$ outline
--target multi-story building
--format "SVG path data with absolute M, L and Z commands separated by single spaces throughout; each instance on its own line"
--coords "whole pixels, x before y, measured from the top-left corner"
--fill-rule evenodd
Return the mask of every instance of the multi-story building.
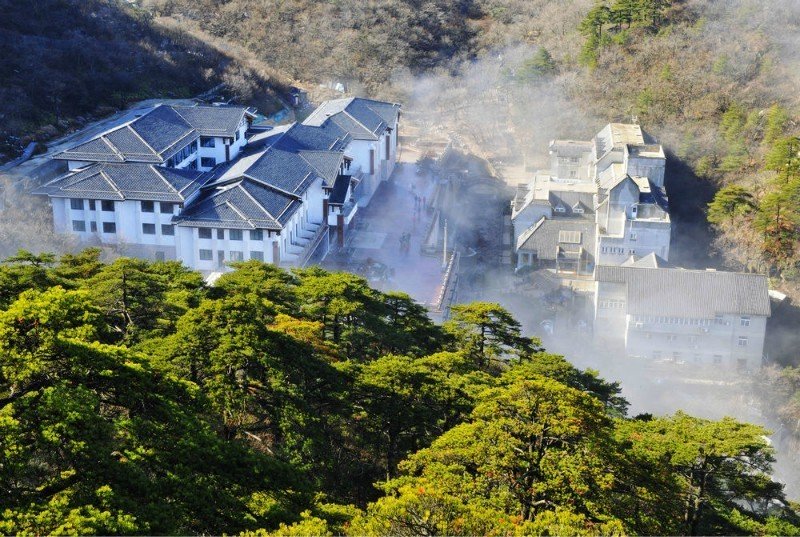
M 561 272 L 591 275 L 595 264 L 619 264 L 632 255 L 656 254 L 664 259 L 668 259 L 671 225 L 664 183 L 665 155 L 660 145 L 647 143 L 639 125 L 609 124 L 590 141 L 557 140 L 550 143 L 550 170 L 537 172 L 530 184 L 520 185 L 512 205 L 512 218 L 517 267 L 530 266 L 552 267 Z M 570 232 L 582 228 L 580 246 L 578 269 L 575 263 L 555 263 L 553 251 L 560 252 L 567 248 L 558 237 L 574 237 Z M 551 231 L 560 228 L 566 233 L 558 234 Z
M 656 360 L 667 360 L 738 371 L 757 369 L 761 367 L 767 319 L 771 313 L 766 275 L 708 270 L 689 270 L 673 267 L 652 253 L 642 258 L 631 257 L 621 265 L 600 265 L 596 267 L 594 302 L 594 336 L 607 348 L 623 348 L 626 356 Z
M 75 234 L 83 240 L 116 245 L 124 254 L 157 259 L 177 259 L 202 272 L 218 270 L 227 261 L 254 259 L 280 264 L 303 264 L 317 248 L 327 248 L 330 233 L 341 241 L 358 207 L 368 204 L 379 183 L 389 178 L 397 158 L 397 133 L 400 106 L 396 104 L 357 98 L 327 101 L 303 122 L 269 130 L 252 127 L 253 112 L 239 106 L 158 106 L 132 121 L 111 129 L 54 157 L 68 162 L 69 170 L 34 193 L 50 196 L 56 231 Z

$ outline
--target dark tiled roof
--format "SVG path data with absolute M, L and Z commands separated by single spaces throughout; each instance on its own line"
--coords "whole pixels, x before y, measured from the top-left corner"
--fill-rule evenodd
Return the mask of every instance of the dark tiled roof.
M 82 161 L 111 162 L 123 162 L 124 158 L 116 148 L 103 138 L 97 138 L 81 144 L 59 154 L 54 158 L 59 158 Z
M 175 218 L 176 224 L 198 227 L 229 227 L 245 229 L 263 229 L 280 230 L 301 205 L 297 199 L 252 179 L 246 177 L 233 183 L 204 188 L 198 197 Z
M 180 140 L 190 136 L 194 128 L 170 106 L 159 106 L 131 123 L 130 127 L 151 147 L 159 154 L 173 146 Z
M 109 142 L 123 155 L 135 158 L 135 160 L 158 163 L 162 161 L 159 155 L 132 129 L 128 125 L 108 133 L 104 138 Z
M 348 98 L 328 101 L 325 102 L 312 113 L 302 124 L 317 127 L 333 123 L 356 139 L 363 139 L 374 140 L 385 131 L 386 127 L 393 127 L 400 109 L 399 104 L 390 103 L 360 98 Z
M 194 107 L 178 106 L 171 107 L 203 136 L 233 137 L 247 111 L 244 107 L 230 106 L 196 106 Z
M 694 270 L 675 268 L 649 268 L 629 266 L 611 266 L 601 265 L 596 268 L 596 281 L 627 284 L 627 314 L 642 315 L 658 315 L 691 318 L 712 318 L 717 314 L 745 314 L 770 316 L 770 307 L 768 291 L 768 281 L 766 275 L 731 272 Z
M 200 136 L 234 137 L 237 128 L 245 114 L 251 114 L 244 107 L 228 106 L 180 106 L 160 105 L 129 123 L 120 126 L 100 135 L 94 139 L 71 148 L 55 156 L 58 159 L 98 162 L 136 162 L 161 163 Z
M 202 172 L 191 170 L 181 170 L 169 169 L 146 164 L 131 163 L 119 164 L 94 164 L 78 170 L 72 171 L 48 183 L 33 193 L 52 197 L 71 198 L 119 200 L 146 200 L 176 202 L 183 202 L 202 185 Z

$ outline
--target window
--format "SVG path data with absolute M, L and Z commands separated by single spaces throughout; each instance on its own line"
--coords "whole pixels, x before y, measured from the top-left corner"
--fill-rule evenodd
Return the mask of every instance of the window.
M 153 213 L 154 211 L 154 202 L 152 201 L 142 201 L 140 202 L 141 206 L 141 211 L 145 213 Z
M 199 259 L 205 261 L 209 261 L 213 259 L 213 254 L 212 250 L 208 249 L 200 249 L 199 252 Z
M 112 234 L 116 233 L 116 224 L 113 222 L 103 222 L 103 233 Z
M 740 325 L 744 327 L 746 327 L 750 326 L 750 317 L 748 316 L 742 316 L 740 319 Z
M 570 157 L 569 160 L 570 164 L 579 164 L 580 160 L 579 157 Z
M 243 240 L 243 234 L 242 230 L 238 229 L 232 229 L 229 233 L 229 239 L 235 241 L 239 241 Z
M 210 148 L 214 148 L 215 146 L 215 138 L 211 137 L 201 137 L 200 140 L 200 146 L 203 147 Z
M 217 239 L 222 240 L 224 240 L 225 236 L 225 230 L 223 229 L 217 229 Z
M 240 130 L 237 129 L 237 130 L 235 134 L 235 139 L 237 142 L 240 138 L 241 137 Z
M 174 226 L 169 224 L 162 224 L 161 227 L 161 234 L 165 236 L 174 236 L 175 232 L 174 230 Z
M 669 342 L 673 342 L 677 341 L 677 336 L 673 334 L 671 334 L 667 336 L 668 343 Z
M 97 222 L 93 221 L 91 221 L 90 224 L 90 231 L 93 232 L 97 232 Z
M 86 225 L 85 221 L 81 220 L 74 220 L 73 219 L 72 224 L 73 231 L 80 232 L 85 232 L 86 230 Z
M 263 261 L 264 260 L 264 256 L 262 251 L 250 251 L 250 259 L 253 260 Z
M 89 204 L 89 210 L 94 211 L 96 210 L 96 207 L 95 200 L 88 200 Z
M 114 212 L 115 208 L 114 205 L 114 201 L 108 200 L 102 200 L 101 203 L 101 210 L 107 212 Z
M 572 178 L 576 178 L 577 176 L 577 172 L 574 170 L 570 170 L 569 173 L 569 177 Z
M 173 214 L 174 210 L 174 203 L 164 202 L 160 202 L 160 212 L 163 214 Z
M 217 163 L 216 158 L 210 157 L 201 157 L 201 167 L 207 168 L 216 166 Z
M 83 210 L 84 208 L 84 200 L 82 199 L 71 199 L 70 202 L 70 206 L 72 210 Z
M 741 347 L 746 347 L 748 343 L 748 337 L 746 336 L 739 336 L 738 339 L 738 346 Z
M 212 230 L 209 228 L 199 228 L 198 231 L 198 237 L 201 239 L 211 239 L 212 237 Z
M 722 355 L 716 354 L 713 357 L 713 363 L 716 364 L 721 364 L 722 362 Z
M 630 233 L 629 238 L 630 241 L 636 241 L 637 239 L 637 234 L 635 233 Z
M 195 170 L 198 168 L 198 161 L 197 159 L 193 159 L 186 165 L 186 169 Z
M 179 164 L 185 160 L 196 151 L 195 141 L 184 147 L 174 155 L 166 161 L 166 166 L 170 167 L 174 167 Z
M 560 206 L 558 206 L 554 208 L 555 212 L 562 213 L 566 212 L 566 209 L 562 206 L 558 205 Z
M 259 229 L 255 230 L 250 230 L 249 234 L 250 240 L 255 241 L 259 241 L 263 240 L 263 231 Z
M 144 223 L 143 222 L 142 227 L 143 234 L 151 235 L 155 235 L 155 224 L 149 223 Z
M 230 251 L 230 260 L 233 261 L 243 261 L 244 259 L 243 252 L 241 251 Z

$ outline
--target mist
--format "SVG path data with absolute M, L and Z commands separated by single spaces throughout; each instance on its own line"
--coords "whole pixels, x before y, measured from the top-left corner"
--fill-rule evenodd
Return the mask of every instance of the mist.
M 498 47 L 478 58 L 426 75 L 397 74 L 394 84 L 403 90 L 404 111 L 423 153 L 426 140 L 446 138 L 459 153 L 485 160 L 487 173 L 505 186 L 497 189 L 507 208 L 515 185 L 530 182 L 534 171 L 548 168 L 548 142 L 553 139 L 589 140 L 607 122 L 630 122 L 637 118 L 645 132 L 663 145 L 668 155 L 667 184 L 673 225 L 670 259 L 680 267 L 743 270 L 721 254 L 705 219 L 705 209 L 717 186 L 696 176 L 691 165 L 717 143 L 715 127 L 691 114 L 667 119 L 650 114 L 635 114 L 634 95 L 624 96 L 615 84 L 630 92 L 638 80 L 615 80 L 612 73 L 584 73 L 564 67 L 558 61 L 576 53 L 577 36 L 573 33 L 562 48 L 553 33 L 527 44 Z M 622 354 L 596 345 L 590 331 L 577 330 L 578 319 L 590 320 L 590 297 L 549 289 L 534 289 L 513 274 L 513 267 L 494 254 L 500 239 L 478 245 L 486 254 L 463 263 L 455 301 L 498 301 L 521 321 L 526 335 L 540 337 L 548 351 L 563 354 L 578 367 L 596 369 L 607 380 L 620 382 L 625 396 L 631 403 L 629 413 L 671 414 L 679 410 L 713 420 L 726 416 L 763 425 L 774 433 L 770 439 L 776 451 L 775 478 L 784 483 L 789 497 L 800 498 L 800 463 L 798 442 L 770 410 L 762 374 L 739 375 L 708 368 L 696 370 L 692 365 L 633 363 Z M 800 100 L 800 57 L 800 2 L 767 3 L 745 0 L 712 3 L 694 0 L 685 3 L 685 14 L 698 20 L 693 29 L 694 41 L 684 47 L 716 62 L 714 80 L 697 84 L 677 77 L 668 83 L 680 89 L 690 86 L 689 95 L 697 95 L 702 104 L 702 94 L 732 81 L 744 85 L 740 95 L 748 105 L 767 107 L 776 101 L 795 112 Z M 553 72 L 523 80 L 519 74 L 543 46 L 557 63 Z M 485 236 L 486 218 L 461 218 L 459 232 L 465 253 L 476 247 L 475 236 Z M 766 334 L 769 340 L 795 339 L 796 325 L 779 323 L 786 312 L 775 309 Z M 770 355 L 771 363 L 797 363 L 789 345 L 777 345 L 779 356 Z M 465 194 L 458 209 L 475 216 L 480 200 Z M 608 107 L 592 97 L 605 92 L 620 99 Z M 463 181 L 482 181 L 481 172 L 464 172 Z M 568 4 L 564 11 L 585 9 L 583 5 Z M 493 193 L 485 202 L 494 205 L 497 195 Z M 546 321 L 556 322 L 551 335 Z M 491 224 L 502 235 L 504 227 Z M 611 58 L 611 65 L 624 59 Z M 731 95 L 730 88 L 719 93 Z

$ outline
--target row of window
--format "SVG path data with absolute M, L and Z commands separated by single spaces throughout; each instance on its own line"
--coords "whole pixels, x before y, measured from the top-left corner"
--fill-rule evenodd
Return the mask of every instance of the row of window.
M 77 199 L 70 199 L 70 206 L 72 210 L 84 210 L 85 206 L 85 201 L 88 201 L 88 207 L 90 211 L 96 211 L 96 200 L 90 199 L 91 200 Z M 115 208 L 114 201 L 110 200 L 97 200 L 100 201 L 101 210 L 107 212 L 114 212 Z
M 148 235 L 156 235 L 156 225 L 151 223 L 142 223 L 142 230 L 143 234 Z M 167 236 L 174 236 L 175 234 L 174 226 L 169 224 L 161 224 L 161 234 Z
M 723 360 L 723 356 L 718 354 L 714 354 L 712 359 L 714 364 L 721 364 Z M 682 358 L 682 354 L 679 352 L 672 352 L 671 355 L 672 359 L 679 362 Z M 702 362 L 702 355 L 698 353 L 693 353 L 693 359 L 696 364 Z M 653 351 L 653 359 L 662 359 L 662 351 Z
M 199 259 L 203 261 L 213 261 L 213 251 L 210 249 L 199 249 Z M 244 261 L 244 252 L 232 250 L 228 252 L 230 261 Z M 263 261 L 264 257 L 263 251 L 249 251 L 250 256 L 249 259 Z M 218 260 L 221 265 L 225 260 L 225 252 L 219 249 L 218 254 Z
M 84 232 L 87 230 L 86 226 L 86 222 L 82 220 L 72 220 L 72 227 L 73 231 L 80 232 Z M 116 224 L 113 222 L 102 222 L 102 232 L 108 234 L 112 234 L 116 233 Z M 90 224 L 89 231 L 95 233 L 98 229 L 96 221 L 90 221 L 89 224 Z
M 72 229 L 76 232 L 86 232 L 87 228 L 86 222 L 82 220 L 72 220 Z M 156 224 L 144 223 L 142 226 L 142 232 L 146 235 L 156 235 Z M 116 224 L 113 222 L 103 222 L 102 227 L 103 233 L 110 234 L 116 233 Z M 174 236 L 175 234 L 174 226 L 169 224 L 161 224 L 161 234 L 167 236 Z M 97 221 L 89 221 L 89 228 L 90 232 L 97 232 Z
M 243 240 L 243 230 L 237 229 L 231 229 L 227 231 L 229 240 L 239 241 Z M 198 237 L 201 239 L 212 239 L 212 228 L 198 228 Z M 249 238 L 253 241 L 259 241 L 263 240 L 263 230 L 257 229 L 249 231 Z M 225 240 L 225 229 L 216 229 L 216 234 L 218 240 Z
M 194 141 L 184 147 L 173 156 L 167 160 L 166 165 L 168 167 L 174 167 L 176 166 L 185 160 L 191 155 L 197 151 L 197 146 Z
M 625 253 L 625 248 L 619 247 L 614 247 L 602 246 L 601 249 L 601 253 L 606 254 L 614 254 L 621 255 Z M 635 254 L 635 250 L 629 250 L 629 254 L 631 255 Z
M 167 214 L 173 214 L 174 210 L 176 204 L 171 202 L 159 202 L 160 213 Z M 144 213 L 155 213 L 155 201 L 140 201 L 141 211 Z M 182 205 L 178 204 L 179 208 Z
M 702 326 L 704 327 L 712 325 L 729 325 L 722 315 L 716 315 L 714 319 L 683 318 L 660 316 L 654 316 L 634 315 L 630 318 L 639 325 L 644 323 L 657 324 L 668 324 L 690 326 Z M 751 316 L 740 316 L 740 326 L 746 327 L 750 326 Z M 604 302 L 600 301 L 601 305 Z
M 606 299 L 608 300 L 600 300 L 598 304 L 599 308 L 604 309 L 624 309 L 625 305 L 625 300 Z

